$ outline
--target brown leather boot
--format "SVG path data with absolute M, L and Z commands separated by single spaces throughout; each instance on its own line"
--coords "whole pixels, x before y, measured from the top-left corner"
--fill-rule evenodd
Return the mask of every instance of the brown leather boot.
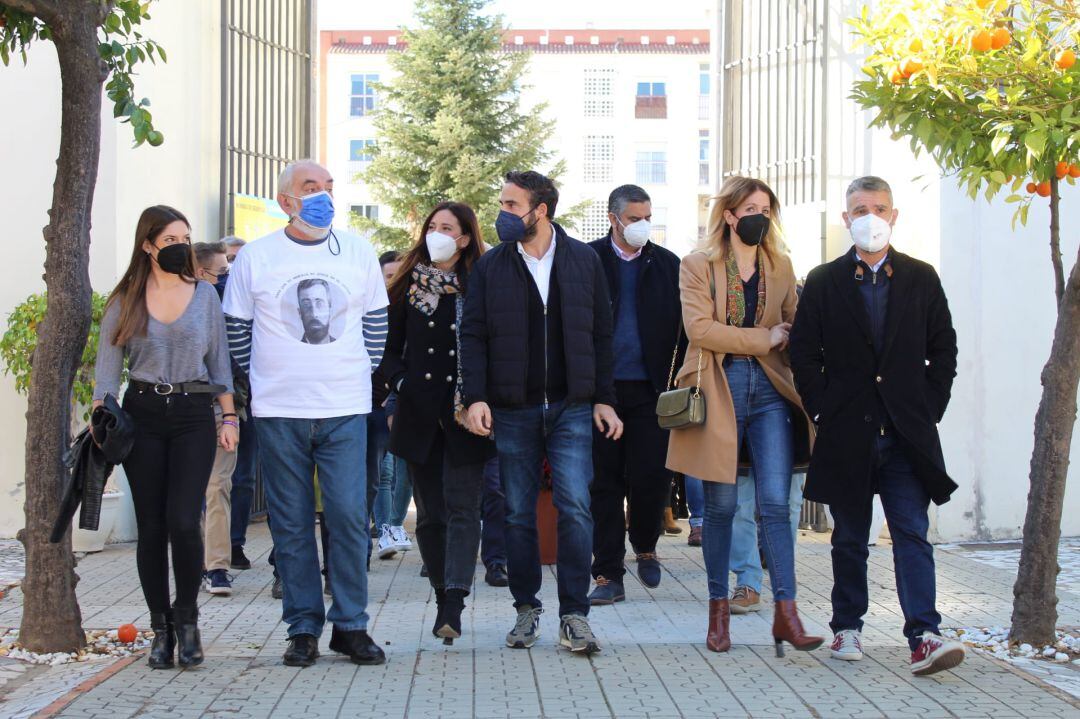
M 725 652 L 729 650 L 731 645 L 729 630 L 730 615 L 728 599 L 709 600 L 709 624 L 706 642 L 707 649 L 716 652 Z
M 669 507 L 664 510 L 663 528 L 665 533 L 675 535 L 681 534 L 683 530 L 674 518 L 672 509 Z
M 775 608 L 773 630 L 773 634 L 778 658 L 784 656 L 783 642 L 787 641 L 798 651 L 810 651 L 819 647 L 824 642 L 823 638 L 806 634 L 798 615 L 795 600 L 774 600 Z

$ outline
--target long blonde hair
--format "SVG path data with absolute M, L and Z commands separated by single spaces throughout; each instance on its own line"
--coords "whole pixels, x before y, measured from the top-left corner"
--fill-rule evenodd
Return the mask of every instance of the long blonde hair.
M 700 249 L 706 253 L 710 260 L 726 258 L 730 250 L 732 229 L 724 217 L 725 210 L 735 213 L 739 206 L 751 195 L 758 191 L 763 191 L 770 199 L 770 229 L 760 246 L 769 262 L 774 264 L 776 254 L 783 252 L 779 200 L 770 187 L 760 179 L 737 176 L 731 176 L 725 181 L 718 195 L 713 197 L 706 236 Z

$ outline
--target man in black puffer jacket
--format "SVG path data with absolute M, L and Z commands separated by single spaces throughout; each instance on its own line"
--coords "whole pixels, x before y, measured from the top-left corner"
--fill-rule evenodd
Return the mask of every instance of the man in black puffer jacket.
M 593 525 L 590 509 L 590 486 L 593 478 L 591 421 L 610 439 L 621 437 L 622 425 L 612 406 L 615 400 L 612 366 L 612 318 L 605 274 L 597 254 L 552 222 L 559 194 L 549 178 L 532 172 L 509 172 L 500 195 L 501 210 L 496 226 L 501 244 L 482 256 L 470 274 L 461 329 L 463 391 L 470 430 L 486 436 L 494 431 L 506 501 L 506 537 L 509 581 L 519 618 L 507 638 L 508 647 L 531 648 L 539 634 L 541 572 L 535 511 L 543 461 L 546 456 L 553 470 L 554 504 L 558 511 L 558 569 L 560 644 L 575 652 L 592 653 L 600 648 L 587 622 Z

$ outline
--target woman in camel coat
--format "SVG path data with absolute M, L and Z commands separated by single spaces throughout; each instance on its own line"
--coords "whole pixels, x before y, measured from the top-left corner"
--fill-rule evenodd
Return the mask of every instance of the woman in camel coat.
M 784 640 L 802 650 L 816 649 L 824 640 L 804 633 L 795 605 L 794 544 L 790 527 L 788 500 L 793 465 L 808 461 L 813 433 L 796 392 L 786 354 L 787 336 L 798 304 L 791 260 L 779 249 L 779 202 L 769 186 L 757 179 L 729 177 L 713 204 L 705 248 L 683 259 L 680 281 L 683 318 L 690 345 L 676 379 L 678 386 L 699 386 L 706 402 L 706 423 L 671 431 L 667 468 L 704 481 L 705 505 L 702 545 L 710 592 L 708 649 L 725 652 L 730 646 L 729 628 L 728 575 L 732 525 L 737 503 L 736 472 L 741 458 L 753 466 L 762 543 L 767 559 L 775 605 L 773 633 L 780 656 Z

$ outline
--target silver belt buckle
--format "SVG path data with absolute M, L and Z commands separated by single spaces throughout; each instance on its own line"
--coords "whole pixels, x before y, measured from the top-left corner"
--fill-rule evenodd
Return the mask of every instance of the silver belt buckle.
M 174 389 L 172 383 L 158 383 L 154 385 L 154 390 L 156 394 L 164 396 L 172 393 Z M 162 388 L 168 388 L 163 390 Z

